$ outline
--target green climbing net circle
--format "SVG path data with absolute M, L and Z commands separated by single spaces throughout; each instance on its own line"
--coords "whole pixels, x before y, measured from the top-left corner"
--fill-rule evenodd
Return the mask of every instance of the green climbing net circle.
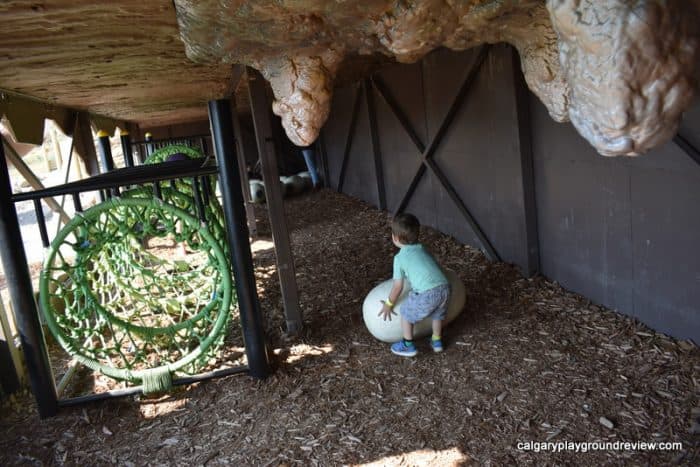
M 173 373 L 179 370 L 190 372 L 222 338 L 229 318 L 232 299 L 232 282 L 228 260 L 219 242 L 206 226 L 180 208 L 153 198 L 126 197 L 109 199 L 77 215 L 62 229 L 51 244 L 40 278 L 40 296 L 41 310 L 49 329 L 60 345 L 79 362 L 112 378 L 133 381 L 144 380 L 148 373 L 157 370 Z M 197 252 L 200 265 L 162 259 L 143 247 L 144 239 L 173 237 Z
M 159 149 L 155 151 L 145 159 L 144 164 L 153 164 L 165 162 L 169 156 L 180 153 L 191 159 L 196 159 L 203 158 L 203 154 L 197 149 L 184 145 L 172 144 Z

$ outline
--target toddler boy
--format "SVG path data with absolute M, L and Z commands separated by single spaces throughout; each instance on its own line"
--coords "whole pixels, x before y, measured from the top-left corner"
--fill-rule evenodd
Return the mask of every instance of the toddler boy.
M 394 304 L 403 290 L 405 280 L 409 282 L 412 289 L 401 307 L 401 325 L 404 339 L 394 344 L 390 348 L 394 354 L 409 357 L 415 356 L 417 352 L 413 339 L 413 325 L 427 317 L 432 319 L 432 335 L 430 342 L 433 352 L 441 352 L 443 348 L 441 337 L 442 323 L 446 316 L 450 292 L 449 282 L 434 258 L 418 241 L 420 226 L 418 219 L 410 214 L 404 213 L 396 216 L 391 223 L 392 241 L 401 251 L 394 257 L 393 274 L 393 287 L 379 314 L 384 320 L 392 318 Z

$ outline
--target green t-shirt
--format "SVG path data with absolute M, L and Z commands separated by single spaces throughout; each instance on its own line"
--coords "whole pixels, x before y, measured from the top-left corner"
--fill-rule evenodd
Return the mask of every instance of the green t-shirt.
M 433 288 L 444 284 L 448 284 L 448 280 L 438 264 L 431 254 L 420 244 L 410 244 L 402 247 L 399 252 L 394 258 L 394 265 L 393 280 L 408 279 L 412 289 L 417 293 L 421 293 Z

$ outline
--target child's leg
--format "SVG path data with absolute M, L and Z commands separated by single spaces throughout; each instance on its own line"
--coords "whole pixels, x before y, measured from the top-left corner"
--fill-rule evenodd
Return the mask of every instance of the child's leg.
M 430 340 L 430 344 L 434 352 L 438 353 L 443 351 L 443 346 L 441 338 L 441 332 L 442 328 L 443 320 L 439 319 L 433 319 L 432 322 L 432 336 Z
M 413 331 L 413 324 L 408 321 L 402 314 L 401 320 L 402 332 L 404 337 L 401 341 L 394 343 L 391 347 L 392 354 L 393 353 L 400 356 L 409 357 L 414 357 L 417 353 L 417 349 L 412 341 Z
M 401 323 L 403 335 L 404 339 L 408 341 L 412 341 L 413 337 L 413 324 L 408 321 L 402 316 L 401 319 Z
M 443 322 L 443 320 L 432 320 L 432 333 L 434 340 L 435 338 L 439 338 L 441 337 L 441 333 Z

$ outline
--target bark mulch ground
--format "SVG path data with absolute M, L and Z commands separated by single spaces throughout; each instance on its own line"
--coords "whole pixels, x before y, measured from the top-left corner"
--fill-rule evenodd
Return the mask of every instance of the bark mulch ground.
M 40 421 L 30 396 L 25 393 L 4 402 L 0 411 L 0 464 L 95 465 L 330 465 L 353 464 L 392 465 L 697 465 L 699 428 L 700 354 L 696 345 L 659 334 L 640 323 L 599 306 L 543 278 L 525 279 L 511 264 L 491 264 L 479 252 L 433 230 L 424 229 L 422 239 L 444 266 L 457 272 L 467 287 L 466 311 L 446 329 L 446 351 L 435 355 L 421 342 L 417 359 L 394 357 L 386 344 L 376 341 L 363 327 L 361 303 L 372 286 L 390 277 L 393 251 L 385 213 L 345 196 L 325 190 L 288 200 L 286 204 L 305 328 L 300 336 L 287 338 L 273 252 L 263 241 L 255 244 L 256 273 L 267 333 L 274 351 L 275 373 L 263 382 L 240 375 L 182 388 L 160 397 L 122 399 L 64 410 L 56 417 Z M 518 450 L 518 442 L 682 442 L 682 451 L 619 450 L 544 452 Z M 270 237 L 265 208 L 257 208 L 261 238 Z

